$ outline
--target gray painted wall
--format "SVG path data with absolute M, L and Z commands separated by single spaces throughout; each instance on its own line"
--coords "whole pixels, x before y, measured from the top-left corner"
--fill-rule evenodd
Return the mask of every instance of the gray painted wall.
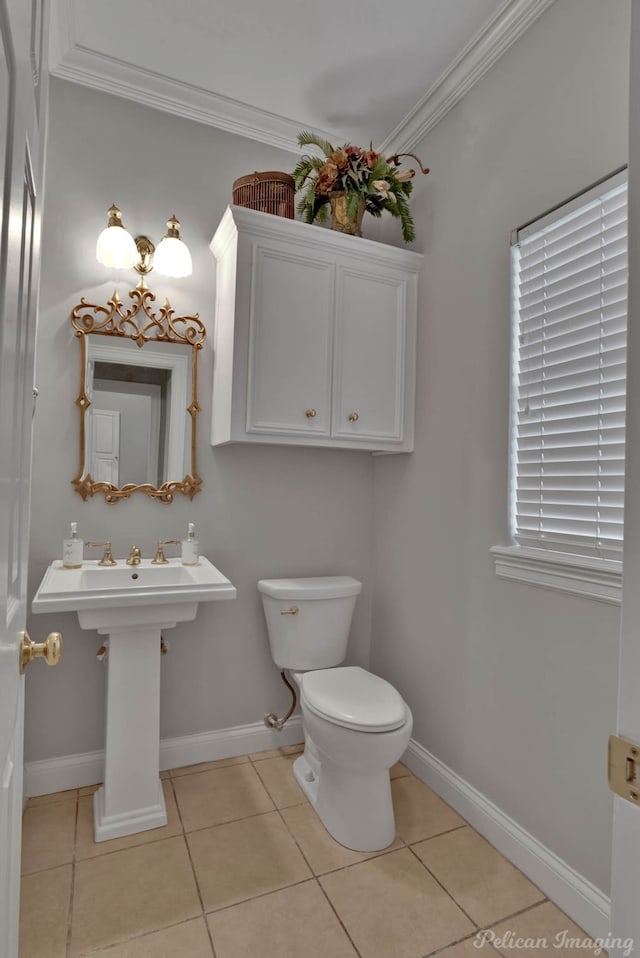
M 233 179 L 257 169 L 291 169 L 296 157 L 238 137 L 61 81 L 52 82 L 37 368 L 39 394 L 34 440 L 30 589 L 32 595 L 51 559 L 59 557 L 69 521 L 76 519 L 84 539 L 112 539 L 115 556 L 124 556 L 134 542 L 151 556 L 158 539 L 184 536 L 189 519 L 196 523 L 202 550 L 238 587 L 237 601 L 202 605 L 196 621 L 169 631 L 170 654 L 162 660 L 162 738 L 262 721 L 264 713 L 288 707 L 288 695 L 270 658 L 261 605 L 255 584 L 260 577 L 345 573 L 359 578 L 366 585 L 357 607 L 351 647 L 352 661 L 367 664 L 370 633 L 372 466 L 369 454 L 275 447 L 230 447 L 213 450 L 209 443 L 215 277 L 215 261 L 207 246 L 231 197 Z M 70 484 L 78 463 L 78 411 L 74 404 L 79 388 L 79 349 L 68 316 L 82 295 L 104 303 L 116 284 L 123 297 L 138 279 L 133 271 L 109 271 L 95 261 L 95 243 L 111 202 L 119 203 L 132 234 L 146 232 L 157 242 L 165 230 L 165 220 L 175 211 L 195 260 L 193 277 L 171 282 L 152 273 L 148 285 L 182 312 L 199 311 L 210 335 L 200 355 L 199 387 L 202 410 L 199 426 L 198 459 L 204 489 L 192 502 L 179 495 L 169 507 L 139 496 L 111 507 L 98 497 L 84 503 Z M 30 761 L 102 748 L 105 670 L 94 657 L 100 642 L 97 633 L 81 632 L 74 613 L 31 617 L 29 627 L 34 638 L 54 628 L 64 631 L 66 657 L 56 671 L 32 670 L 27 679 L 25 760 Z
M 406 459 L 379 458 L 374 462 L 376 567 L 373 610 L 372 667 L 396 684 L 414 710 L 414 738 L 601 889 L 608 888 L 612 802 L 606 786 L 606 741 L 615 724 L 619 610 L 613 606 L 496 579 L 489 547 L 507 541 L 506 501 L 509 370 L 509 232 L 627 161 L 629 3 L 597 0 L 558 0 L 416 149 L 432 173 L 416 185 L 413 204 L 419 231 L 417 246 L 426 252 L 419 297 L 416 452 Z

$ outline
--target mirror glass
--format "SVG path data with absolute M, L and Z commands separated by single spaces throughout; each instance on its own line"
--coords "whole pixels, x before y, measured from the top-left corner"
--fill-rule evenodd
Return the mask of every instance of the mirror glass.
M 134 309 L 124 307 L 115 293 L 105 308 L 83 301 L 72 311 L 71 321 L 81 342 L 80 392 L 76 403 L 80 410 L 80 469 L 73 482 L 83 499 L 101 492 L 111 504 L 139 491 L 165 502 L 170 502 L 177 491 L 193 498 L 200 486 L 195 463 L 197 400 L 197 356 L 206 335 L 198 317 L 176 317 L 168 302 L 155 315 L 149 304 L 156 298 L 142 283 L 128 295 L 134 300 Z

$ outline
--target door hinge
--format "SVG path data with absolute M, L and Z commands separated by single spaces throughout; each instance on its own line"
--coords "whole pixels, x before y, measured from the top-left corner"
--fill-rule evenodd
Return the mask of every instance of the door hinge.
M 637 777 L 640 769 L 640 744 L 628 740 L 617 736 L 610 736 L 608 744 L 608 783 L 610 788 L 614 793 L 627 800 L 636 804 L 640 804 L 640 782 Z

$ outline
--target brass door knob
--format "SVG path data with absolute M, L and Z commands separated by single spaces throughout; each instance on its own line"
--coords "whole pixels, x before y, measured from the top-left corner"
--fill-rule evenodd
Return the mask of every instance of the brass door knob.
M 317 413 L 315 409 L 311 408 L 306 410 L 305 415 L 307 418 L 312 419 L 316 417 Z
M 353 412 L 347 416 L 348 420 L 350 423 L 354 423 L 358 421 L 359 419 L 359 415 L 357 412 Z
M 21 633 L 22 639 L 20 653 L 20 674 L 24 673 L 26 666 L 37 658 L 42 658 L 50 666 L 54 666 L 60 663 L 63 656 L 63 637 L 61 633 L 57 632 L 50 633 L 45 641 L 41 643 L 35 643 L 31 640 L 27 631 Z

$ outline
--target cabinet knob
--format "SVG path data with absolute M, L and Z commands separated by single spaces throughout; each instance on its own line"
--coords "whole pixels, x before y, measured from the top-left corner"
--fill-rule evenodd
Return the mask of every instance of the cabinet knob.
M 348 420 L 350 423 L 354 423 L 358 421 L 359 419 L 359 415 L 357 412 L 353 412 L 347 416 Z
M 314 408 L 310 408 L 306 410 L 305 415 L 308 419 L 312 419 L 316 417 L 317 413 L 315 409 Z

